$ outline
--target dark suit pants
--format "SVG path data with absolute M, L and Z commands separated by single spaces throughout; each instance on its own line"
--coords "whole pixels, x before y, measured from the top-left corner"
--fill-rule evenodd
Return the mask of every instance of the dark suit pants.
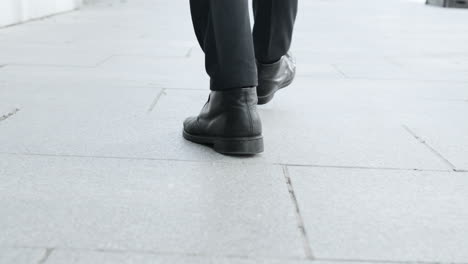
M 201 47 L 205 53 L 205 64 L 206 70 L 211 79 L 210 90 L 221 90 L 257 86 L 257 71 L 256 60 L 262 63 L 271 63 L 278 60 L 287 53 L 290 47 L 297 10 L 298 0 L 254 0 L 253 6 L 255 22 L 252 34 L 250 23 L 248 0 L 190 0 L 192 18 L 196 35 Z

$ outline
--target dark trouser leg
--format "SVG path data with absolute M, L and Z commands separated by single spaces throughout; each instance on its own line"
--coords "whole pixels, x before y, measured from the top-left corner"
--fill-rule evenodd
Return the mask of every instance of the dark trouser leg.
M 253 44 L 249 16 L 248 0 L 191 0 L 190 3 L 193 23 L 198 40 L 205 54 L 205 60 L 206 70 L 211 79 L 210 90 L 224 90 L 243 87 L 252 87 L 257 85 L 257 74 Z
M 298 0 L 254 0 L 253 3 L 254 8 L 255 24 L 253 33 L 255 48 L 255 52 L 257 60 L 262 63 L 272 63 L 277 61 L 288 52 L 291 44 L 294 25 L 298 7 Z

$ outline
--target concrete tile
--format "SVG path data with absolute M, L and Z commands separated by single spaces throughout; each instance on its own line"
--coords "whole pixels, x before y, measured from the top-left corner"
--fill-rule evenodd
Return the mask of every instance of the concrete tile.
M 466 13 L 461 10 L 436 9 L 426 6 L 422 3 L 416 3 L 409 1 L 396 1 L 383 6 L 374 1 L 364 1 L 357 5 L 353 2 L 339 1 L 330 2 L 324 1 L 300 3 L 300 11 L 311 10 L 314 16 L 299 15 L 297 20 L 293 50 L 315 62 L 313 53 L 321 53 L 320 60 L 337 65 L 352 78 L 404 79 L 411 80 L 421 79 L 428 80 L 466 80 L 467 67 L 462 62 L 453 67 L 447 67 L 447 63 L 450 56 L 456 56 L 461 60 L 466 54 L 466 47 L 462 46 L 468 39 L 460 26 L 467 22 Z M 442 63 L 431 63 L 431 56 L 441 56 Z M 420 63 L 404 61 L 406 58 L 420 57 Z M 398 65 L 386 65 L 386 58 L 393 62 Z M 333 10 L 333 19 L 330 19 L 329 10 Z M 369 58 L 374 58 L 374 61 L 365 61 Z M 403 66 L 402 68 L 393 66 Z
M 54 252 L 46 263 L 49 264 L 57 264 L 66 262 L 72 264 L 105 264 L 110 263 L 114 264 L 123 263 L 128 264 L 132 263 L 139 264 L 161 264 L 165 263 L 178 264 L 259 264 L 305 264 L 311 262 L 298 260 L 278 259 L 239 258 L 231 257 L 227 258 L 223 257 L 195 256 L 165 256 L 154 254 L 135 253 L 99 252 L 75 251 L 59 250 Z
M 289 167 L 289 171 L 314 255 L 318 258 L 399 261 L 464 262 L 468 257 L 466 249 L 468 245 L 468 227 L 465 222 L 468 217 L 467 201 L 468 197 L 464 191 L 468 186 L 467 173 L 364 170 Z
M 0 164 L 0 215 L 6 216 L 0 219 L 0 246 L 16 245 L 55 248 L 80 248 L 96 250 L 149 251 L 157 253 L 194 254 L 224 256 L 304 257 L 303 247 L 293 208 L 285 182 L 281 167 L 266 165 L 243 165 L 212 163 L 167 162 L 117 159 L 69 158 L 60 157 L 1 155 Z
M 304 78 L 298 78 L 293 85 L 279 92 L 272 103 L 260 108 L 266 141 L 266 154 L 269 158 L 283 163 L 296 164 L 309 164 L 376 167 L 443 169 L 449 168 L 404 130 L 402 126 L 405 122 L 407 116 L 412 114 L 406 110 L 412 105 L 417 105 L 418 101 L 407 92 L 392 89 L 396 85 L 387 82 L 369 81 L 365 82 L 333 81 L 323 81 Z M 394 107 L 397 101 L 399 107 Z M 405 88 L 412 85 L 405 84 Z
M 42 259 L 45 254 L 46 250 L 44 249 L 37 249 L 15 248 L 6 248 L 0 247 L 0 264 L 33 264 L 38 263 Z
M 95 56 L 106 58 L 111 55 L 125 54 L 130 55 L 163 56 L 185 56 L 190 47 L 197 45 L 195 36 L 192 29 L 190 17 L 185 15 L 189 8 L 188 4 L 180 4 L 174 3 L 169 5 L 163 1 L 156 1 L 145 3 L 140 2 L 136 5 L 125 3 L 110 3 L 101 8 L 84 8 L 77 12 L 67 14 L 25 24 L 18 27 L 7 28 L 0 30 L 0 47 L 4 52 L 0 56 L 0 62 L 28 64 L 42 64 L 89 66 L 95 65 Z M 166 14 L 153 15 L 163 6 Z M 180 34 L 172 34 L 176 29 Z

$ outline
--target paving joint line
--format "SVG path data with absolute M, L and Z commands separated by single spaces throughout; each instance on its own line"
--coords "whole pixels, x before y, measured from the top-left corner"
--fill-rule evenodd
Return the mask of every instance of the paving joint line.
M 363 81 L 361 80 L 368 81 L 392 81 L 396 82 L 400 81 L 415 82 L 425 82 L 425 83 L 429 82 L 460 83 L 468 83 L 468 79 L 466 80 L 455 80 L 433 79 L 414 79 L 392 78 L 383 78 L 361 77 L 356 77 L 348 76 L 345 78 L 321 78 L 316 80 L 323 81 Z M 312 79 L 316 79 L 316 76 L 312 73 L 298 73 L 297 77 Z M 332 67 L 335 64 L 331 64 Z
M 93 64 L 88 65 L 84 65 L 62 64 L 52 64 L 30 63 L 10 63 L 9 65 L 15 66 L 30 67 L 43 67 L 64 68 L 71 68 L 90 69 L 94 69 L 98 68 L 106 63 L 112 59 L 118 57 L 147 57 L 149 56 L 137 55 L 118 54 L 114 54 L 106 57 Z M 156 59 L 157 58 L 186 58 L 185 54 L 184 56 L 152 56 Z M 3 66 L 7 66 L 5 65 L 0 65 L 0 69 Z
M 395 58 L 388 56 L 384 56 L 383 59 L 387 61 L 389 64 L 399 67 L 399 68 L 403 68 L 404 66 L 403 64 L 395 60 Z
M 196 92 L 202 91 L 207 92 L 207 89 L 197 88 L 191 88 L 175 87 L 162 87 L 158 85 L 154 85 L 150 84 L 148 86 L 161 89 L 172 90 L 176 90 L 193 91 L 198 91 Z
M 6 155 L 25 156 L 51 157 L 62 158 L 79 158 L 102 159 L 106 159 L 127 160 L 154 161 L 168 161 L 179 162 L 202 163 L 216 163 L 235 164 L 234 162 L 224 161 L 212 161 L 194 160 L 174 159 L 160 158 L 140 157 L 136 157 L 114 156 L 94 156 L 70 154 L 61 154 L 39 153 L 26 153 L 4 152 L 0 152 L 0 154 Z
M 1 116 L 0 117 L 0 122 L 5 120 L 9 118 L 19 112 L 21 110 L 18 108 L 16 108 L 11 111 Z
M 186 57 L 186 55 L 149 55 L 142 53 L 118 53 L 110 56 L 111 58 L 114 57 L 137 57 L 155 60 L 162 59 L 185 59 Z
M 85 65 L 59 64 L 50 64 L 32 63 L 12 63 L 8 65 L 14 66 L 27 67 L 43 67 L 58 68 L 62 68 L 89 69 L 94 69 L 98 67 L 94 64 L 95 65 Z
M 190 47 L 185 56 L 185 58 L 191 58 L 194 47 Z
M 44 255 L 39 260 L 37 264 L 42 264 L 46 263 L 46 262 L 55 249 L 53 248 L 46 248 Z
M 162 88 L 161 90 L 155 98 L 151 104 L 148 110 L 147 109 L 147 113 L 148 113 L 152 112 L 160 100 L 163 95 L 167 95 L 166 90 L 166 88 Z
M 285 178 L 288 190 L 292 201 L 294 206 L 297 223 L 297 227 L 299 228 L 301 235 L 304 251 L 305 255 L 308 260 L 314 260 L 315 258 L 312 250 L 310 244 L 310 240 L 309 240 L 305 225 L 301 212 L 295 192 L 293 186 L 289 171 L 287 166 L 282 166 L 283 174 Z
M 345 79 L 349 79 L 348 75 L 343 72 L 336 64 L 331 64 L 331 65 L 334 69 L 336 71 Z
M 126 254 L 141 254 L 161 256 L 172 256 L 176 257 L 180 256 L 185 257 L 221 258 L 234 259 L 261 260 L 279 260 L 306 261 L 310 263 L 318 262 L 355 263 L 379 263 L 386 264 L 384 263 L 405 264 L 468 264 L 468 262 L 423 261 L 406 260 L 362 259 L 329 258 L 316 258 L 312 260 L 301 257 L 288 257 L 284 256 L 268 257 L 257 257 L 245 255 L 234 255 L 230 254 L 226 255 L 213 255 L 202 253 L 178 252 L 174 252 L 150 250 L 122 249 L 100 248 L 92 249 L 94 248 L 66 247 L 56 247 L 52 248 L 48 247 L 34 246 L 6 245 L 0 245 L 0 248 L 25 249 L 41 249 L 46 251 L 41 259 L 47 260 L 53 252 L 60 251 L 79 251 L 105 253 Z M 39 262 L 38 264 L 44 263 Z
M 315 261 L 331 262 L 344 263 L 370 263 L 395 264 L 468 264 L 468 262 L 454 262 L 446 261 L 448 262 L 440 261 L 434 261 L 404 260 L 387 260 L 365 259 L 351 259 L 329 258 L 316 258 Z
M 456 171 L 456 166 L 452 163 L 439 152 L 433 147 L 427 143 L 428 142 L 419 136 L 406 125 L 402 125 L 403 129 L 409 133 L 412 136 L 419 142 L 425 146 L 442 161 L 451 168 L 452 171 Z
M 453 170 L 449 169 L 444 170 L 442 169 L 430 169 L 408 168 L 386 167 L 377 167 L 355 166 L 349 166 L 329 165 L 307 164 L 299 164 L 277 163 L 273 163 L 273 165 L 276 165 L 292 167 L 301 167 L 322 168 L 343 169 L 349 169 L 370 170 L 381 170 L 402 171 L 410 171 L 425 172 L 423 171 L 430 172 L 453 172 Z
M 436 82 L 463 83 L 467 83 L 468 81 L 468 80 L 454 80 L 434 79 L 424 79 L 396 78 L 380 78 L 374 77 L 376 78 L 368 77 L 360 77 L 356 76 L 354 77 L 350 77 L 347 79 L 352 80 L 356 80 L 375 81 L 396 81 L 415 82 Z
M 98 248 L 91 248 L 69 247 L 60 247 L 48 248 L 37 246 L 20 246 L 16 245 L 12 246 L 1 246 L 0 244 L 0 248 L 28 249 L 47 249 L 44 255 L 38 264 L 43 264 L 50 256 L 53 252 L 62 251 L 76 251 L 93 252 L 100 253 L 123 254 L 133 254 L 150 255 L 159 256 L 182 257 L 190 257 L 213 258 L 239 259 L 248 260 L 275 260 L 296 261 L 307 260 L 301 257 L 285 256 L 276 256 L 270 257 L 243 255 L 228 254 L 224 255 L 213 255 L 204 253 L 188 252 L 177 252 L 165 251 L 151 250 L 129 249 Z
M 99 156 L 87 155 L 65 154 L 37 153 L 29 152 L 31 153 L 24 153 L 10 152 L 0 151 L 0 154 L 4 155 L 25 156 L 51 157 L 62 158 L 79 158 L 102 159 L 130 160 L 151 161 L 181 162 L 198 163 L 225 164 L 233 165 L 242 164 L 255 164 L 257 165 L 261 163 L 254 163 L 249 161 L 245 162 L 241 161 L 233 161 L 219 160 L 215 161 L 209 160 L 197 160 L 181 159 L 140 157 L 120 156 Z M 339 166 L 327 165 L 305 164 L 273 163 L 265 163 L 260 164 L 265 165 L 284 166 L 293 167 L 318 168 L 345 169 L 370 170 L 386 170 L 407 171 L 430 172 L 443 172 L 447 173 L 460 172 L 468 172 L 468 170 L 459 170 L 455 171 L 451 170 L 421 169 L 392 168 L 366 167 Z
M 56 251 L 80 251 L 104 253 L 127 254 L 144 254 L 148 255 L 171 256 L 193 257 L 214 258 L 246 259 L 249 260 L 266 260 L 270 259 L 275 260 L 285 260 L 310 261 L 310 263 L 324 261 L 322 262 L 353 263 L 383 263 L 406 264 L 468 264 L 468 262 L 434 261 L 404 260 L 367 259 L 357 259 L 335 258 L 316 258 L 312 260 L 301 257 L 288 257 L 284 256 L 266 257 L 257 257 L 245 255 L 234 255 L 230 254 L 226 255 L 213 255 L 201 253 L 179 252 L 160 251 L 152 250 L 122 249 L 100 248 L 96 248 L 64 247 L 56 247 L 52 248 L 48 247 L 32 246 L 8 245 L 0 245 L 0 248 L 27 249 L 45 249 L 46 251 L 41 259 L 49 258 L 52 253 Z
M 92 67 L 90 68 L 97 68 L 101 66 L 109 61 L 116 56 L 114 55 L 110 55 L 108 56 L 103 59 L 99 61 Z

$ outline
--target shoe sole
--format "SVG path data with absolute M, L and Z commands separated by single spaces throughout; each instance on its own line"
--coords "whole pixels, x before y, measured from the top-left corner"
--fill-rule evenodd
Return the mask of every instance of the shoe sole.
M 294 81 L 296 73 L 294 71 L 294 73 L 291 79 L 287 82 L 283 84 L 279 87 L 274 90 L 271 94 L 264 96 L 258 96 L 258 105 L 263 105 L 269 103 L 274 97 L 276 92 L 280 90 L 281 89 L 285 88 L 291 84 Z
M 207 144 L 212 145 L 213 149 L 217 152 L 222 154 L 231 155 L 253 155 L 261 153 L 264 151 L 263 136 L 250 137 L 228 138 L 213 137 L 195 136 L 183 131 L 183 136 L 185 139 L 195 143 L 202 144 Z

